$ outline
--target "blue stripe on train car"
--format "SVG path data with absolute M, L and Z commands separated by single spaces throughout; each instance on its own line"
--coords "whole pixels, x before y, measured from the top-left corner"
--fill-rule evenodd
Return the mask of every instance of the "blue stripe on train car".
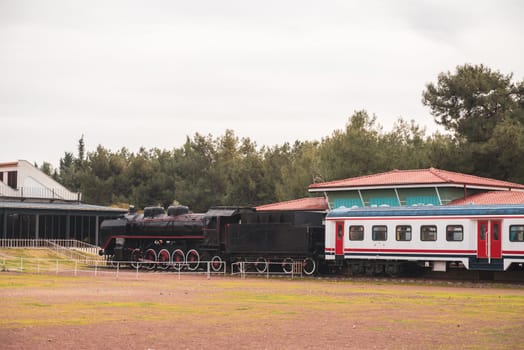
M 389 207 L 367 208 L 352 208 L 354 209 L 342 208 L 334 209 L 327 214 L 327 218 L 364 217 L 384 217 L 407 216 L 471 216 L 480 215 L 484 216 L 495 215 L 524 215 L 524 205 L 520 204 L 508 205 L 475 205 L 453 206 L 428 206 L 406 207 Z

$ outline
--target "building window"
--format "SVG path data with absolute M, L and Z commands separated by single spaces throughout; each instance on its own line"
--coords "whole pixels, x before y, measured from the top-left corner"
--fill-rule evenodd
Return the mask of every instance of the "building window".
M 350 226 L 349 231 L 349 239 L 353 241 L 362 241 L 364 238 L 364 227 L 362 226 Z
M 404 225 L 400 225 L 396 227 L 396 240 L 399 241 L 411 241 L 412 237 L 412 227 L 410 226 Z
M 17 189 L 17 171 L 10 171 L 9 173 L 8 171 L 7 182 L 8 186 L 9 186 L 14 189 Z
M 462 241 L 463 239 L 463 226 L 461 225 L 448 225 L 446 228 L 446 240 L 449 241 Z
M 436 241 L 437 239 L 437 227 L 434 225 L 422 225 L 421 228 L 420 237 L 421 241 Z
M 387 239 L 387 226 L 383 225 L 377 225 L 372 227 L 372 240 L 375 241 L 386 241 Z
M 511 242 L 524 242 L 524 225 L 511 225 L 510 228 L 510 237 L 509 237 Z

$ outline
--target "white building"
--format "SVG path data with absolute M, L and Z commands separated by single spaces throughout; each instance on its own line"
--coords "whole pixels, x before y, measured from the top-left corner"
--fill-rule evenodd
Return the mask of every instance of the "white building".
M 81 201 L 81 193 L 72 192 L 35 167 L 27 161 L 23 160 L 14 162 L 0 163 L 0 199 L 21 199 L 46 200 L 53 201 L 57 200 L 62 201 Z
M 81 193 L 73 192 L 63 186 L 25 160 L 21 160 L 13 162 L 0 162 L 0 239 L 74 239 L 98 245 L 98 235 L 100 224 L 105 218 L 114 218 L 127 211 L 120 209 L 81 203 Z

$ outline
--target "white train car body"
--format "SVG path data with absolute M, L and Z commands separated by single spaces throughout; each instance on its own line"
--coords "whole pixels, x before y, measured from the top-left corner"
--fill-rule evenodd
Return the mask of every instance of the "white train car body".
M 477 270 L 505 271 L 513 264 L 522 266 L 524 262 L 524 205 L 467 205 L 461 206 L 381 207 L 377 208 L 356 208 L 352 209 L 342 208 L 331 211 L 326 217 L 325 252 L 325 260 L 343 261 L 347 264 L 370 261 L 381 262 L 383 268 L 388 269 L 387 263 L 416 262 L 423 266 L 430 267 L 435 271 L 445 271 L 450 264 L 461 265 L 466 269 Z

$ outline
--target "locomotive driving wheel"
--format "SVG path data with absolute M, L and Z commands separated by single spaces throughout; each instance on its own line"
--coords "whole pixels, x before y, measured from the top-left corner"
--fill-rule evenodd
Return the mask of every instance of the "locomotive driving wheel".
M 182 268 L 185 262 L 185 256 L 184 252 L 180 249 L 177 249 L 173 251 L 171 255 L 173 267 L 176 271 L 180 271 Z
M 154 249 L 150 248 L 151 249 L 147 249 L 144 255 L 143 261 L 144 259 L 145 263 L 143 265 L 144 268 L 148 270 L 152 270 L 155 268 L 157 259 L 157 255 Z
M 193 249 L 192 249 L 190 250 L 189 250 L 186 256 L 186 260 L 188 268 L 188 270 L 193 271 L 194 271 L 198 268 L 200 261 L 200 256 L 197 250 Z
M 165 270 L 169 268 L 170 264 L 170 254 L 168 250 L 166 249 L 162 249 L 158 254 L 158 263 L 157 265 L 159 269 Z

